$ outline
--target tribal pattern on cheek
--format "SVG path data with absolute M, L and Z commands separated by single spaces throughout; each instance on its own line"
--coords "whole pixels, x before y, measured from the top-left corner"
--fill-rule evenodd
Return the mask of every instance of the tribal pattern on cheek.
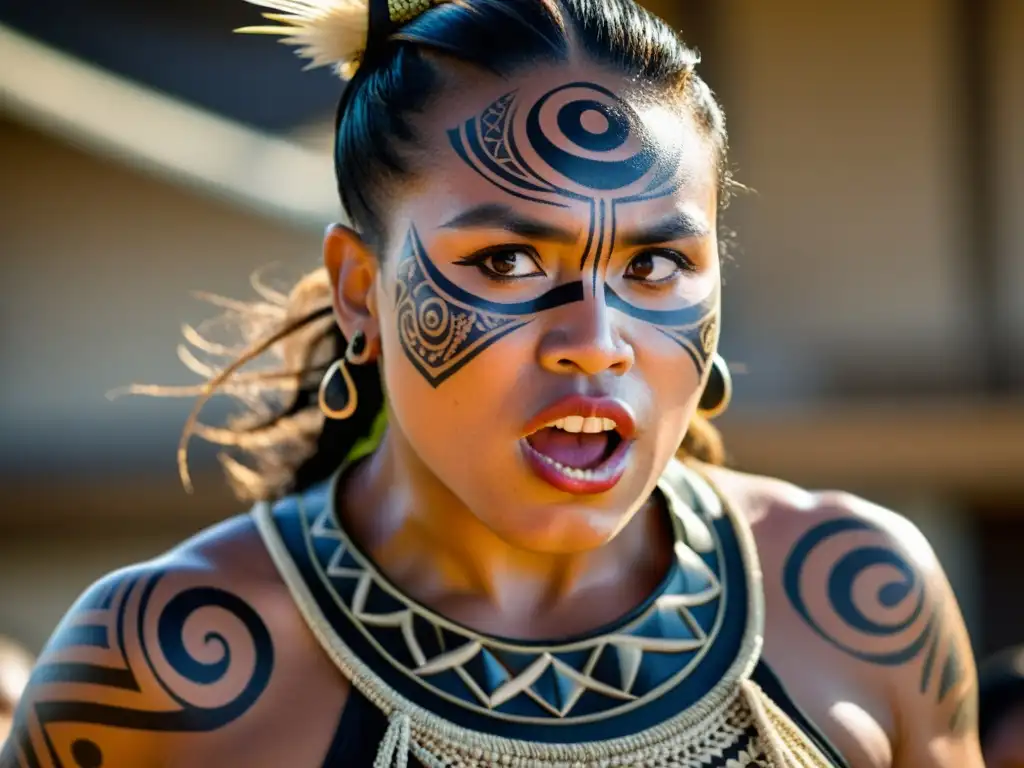
M 396 300 L 399 338 L 408 358 L 426 380 L 436 387 L 494 342 L 529 323 L 532 316 L 543 311 L 583 300 L 582 283 L 571 283 L 556 287 L 537 299 L 515 303 L 503 303 L 488 301 L 461 288 L 447 278 L 428 256 L 414 227 L 410 232 L 398 269 Z
M 449 131 L 449 141 L 460 158 L 487 181 L 516 198 L 562 208 L 581 203 L 589 206 L 590 224 L 580 257 L 583 280 L 559 286 L 533 301 L 514 303 L 491 302 L 465 291 L 446 278 L 426 253 L 415 229 L 410 232 L 399 269 L 396 299 L 400 340 L 408 358 L 435 388 L 493 343 L 529 323 L 538 313 L 571 303 L 597 299 L 602 287 L 608 307 L 654 325 L 688 353 L 702 376 L 717 342 L 719 305 L 717 290 L 697 303 L 671 312 L 638 308 L 603 284 L 615 245 L 617 207 L 673 195 L 680 187 L 681 150 L 658 151 L 646 133 L 636 128 L 642 124 L 635 111 L 604 86 L 577 81 L 554 89 L 538 99 L 521 121 L 516 93 L 507 94 L 488 106 L 482 114 Z M 524 139 L 535 160 L 532 164 L 525 157 L 520 141 Z

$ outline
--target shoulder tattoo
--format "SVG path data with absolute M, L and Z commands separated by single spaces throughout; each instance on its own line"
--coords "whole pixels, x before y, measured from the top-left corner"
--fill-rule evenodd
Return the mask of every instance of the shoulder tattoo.
M 959 733 L 970 726 L 976 693 L 973 687 L 953 704 L 950 693 L 962 687 L 967 665 L 954 632 L 955 627 L 944 614 L 944 600 L 929 584 L 925 575 L 899 547 L 893 546 L 891 537 L 873 525 L 858 519 L 843 518 L 823 521 L 806 532 L 787 555 L 783 572 L 784 591 L 797 613 L 820 638 L 849 655 L 869 664 L 890 667 L 918 664 L 918 692 L 953 711 L 949 727 Z
M 86 593 L 62 622 L 34 671 L 15 719 L 15 727 L 0 758 L 0 768 L 104 768 L 132 763 L 131 743 L 139 744 L 144 734 L 212 732 L 239 718 L 253 706 L 267 686 L 275 663 L 271 633 L 254 608 L 236 595 L 212 586 L 175 587 L 165 572 L 150 572 L 108 580 Z

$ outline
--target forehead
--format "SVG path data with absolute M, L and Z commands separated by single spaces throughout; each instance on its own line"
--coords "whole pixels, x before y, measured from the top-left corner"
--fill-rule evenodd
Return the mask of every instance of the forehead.
M 416 126 L 423 152 L 416 162 L 423 172 L 408 198 L 418 218 L 443 217 L 472 205 L 491 202 L 527 207 L 556 216 L 572 215 L 595 201 L 614 201 L 621 219 L 656 215 L 684 207 L 702 215 L 713 227 L 716 205 L 717 178 L 711 148 L 683 105 L 662 95 L 646 93 L 623 79 L 594 66 L 531 67 L 508 79 L 478 74 L 460 76 L 457 86 L 447 88 L 442 99 L 419 119 Z

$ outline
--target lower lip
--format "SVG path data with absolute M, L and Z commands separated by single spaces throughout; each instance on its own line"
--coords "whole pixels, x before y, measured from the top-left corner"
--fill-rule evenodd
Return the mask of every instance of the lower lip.
M 621 479 L 627 468 L 629 451 L 631 447 L 631 441 L 623 440 L 608 459 L 598 466 L 588 472 L 586 477 L 570 474 L 533 448 L 525 438 L 521 441 L 523 455 L 527 463 L 536 475 L 558 490 L 575 495 L 595 495 L 610 491 Z

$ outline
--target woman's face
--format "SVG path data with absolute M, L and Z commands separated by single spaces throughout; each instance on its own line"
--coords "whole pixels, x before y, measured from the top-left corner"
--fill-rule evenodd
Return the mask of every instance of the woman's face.
M 597 67 L 532 69 L 513 80 L 490 79 L 445 95 L 444 103 L 417 121 L 426 169 L 387 209 L 389 245 L 374 289 L 375 319 L 382 347 L 382 368 L 395 428 L 435 476 L 492 531 L 513 546 L 542 552 L 578 552 L 607 543 L 645 501 L 680 442 L 694 412 L 717 341 L 720 279 L 716 227 L 716 174 L 710 147 L 681 106 L 644 100 L 623 81 Z

